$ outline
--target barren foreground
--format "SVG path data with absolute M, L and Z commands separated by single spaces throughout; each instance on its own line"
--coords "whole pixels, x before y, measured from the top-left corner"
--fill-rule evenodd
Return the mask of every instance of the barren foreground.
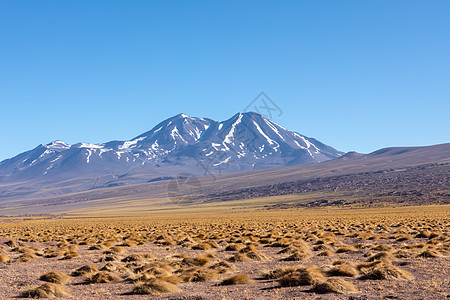
M 308 210 L 217 215 L 183 215 L 113 218 L 71 218 L 55 220 L 4 220 L 0 225 L 0 299 L 22 297 L 61 297 L 69 299 L 138 299 L 151 297 L 169 299 L 446 299 L 450 296 L 450 206 L 422 206 L 418 207 L 386 208 L 359 210 Z

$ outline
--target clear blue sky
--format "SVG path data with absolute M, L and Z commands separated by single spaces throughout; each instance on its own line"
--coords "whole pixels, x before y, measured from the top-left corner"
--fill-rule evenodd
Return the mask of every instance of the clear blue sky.
M 56 139 L 72 143 L 129 139 L 150 129 L 160 121 L 182 112 L 189 115 L 224 120 L 245 108 L 260 91 L 266 92 L 283 111 L 283 115 L 272 119 L 288 129 L 316 138 L 342 151 L 370 152 L 383 147 L 425 145 L 450 142 L 450 1 L 109 1 L 6 1 L 0 0 L 0 142 L 0 160 Z

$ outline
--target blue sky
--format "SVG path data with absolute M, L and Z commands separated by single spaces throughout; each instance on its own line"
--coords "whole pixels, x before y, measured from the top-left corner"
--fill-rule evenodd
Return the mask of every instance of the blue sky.
M 6 1 L 0 0 L 0 142 L 0 160 L 57 139 L 72 143 L 130 139 L 150 129 L 162 120 L 182 112 L 189 115 L 224 120 L 241 111 L 263 90 L 284 112 L 272 119 L 286 128 L 318 139 L 342 151 L 370 152 L 383 147 L 425 145 L 450 142 L 450 1 Z

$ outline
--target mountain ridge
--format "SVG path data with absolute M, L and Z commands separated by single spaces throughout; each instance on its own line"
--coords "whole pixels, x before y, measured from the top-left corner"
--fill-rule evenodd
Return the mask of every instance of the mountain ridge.
M 340 157 L 343 153 L 317 140 L 289 130 L 257 113 L 238 113 L 224 121 L 217 121 L 207 118 L 191 117 L 182 113 L 162 121 L 148 131 L 130 140 L 121 141 L 117 140 L 95 144 L 82 142 L 71 145 L 59 140 L 44 144 L 0 162 L 0 183 L 8 184 L 0 189 L 0 198 L 11 192 L 7 185 L 26 181 L 29 186 L 20 186 L 21 191 L 43 189 L 55 194 L 78 191 L 105 186 L 147 182 L 156 178 L 173 177 L 180 173 L 188 172 L 195 176 L 214 175 L 233 172 L 320 162 Z

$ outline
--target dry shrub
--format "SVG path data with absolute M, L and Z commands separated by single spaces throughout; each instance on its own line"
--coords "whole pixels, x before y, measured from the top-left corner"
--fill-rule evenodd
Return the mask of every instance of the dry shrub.
M 128 271 L 129 270 L 125 267 L 116 263 L 107 262 L 100 270 L 100 271 L 115 272 L 123 273 Z
M 396 241 L 402 241 L 411 240 L 414 238 L 410 235 L 404 234 L 400 235 L 396 238 Z
M 171 273 L 174 271 L 174 268 L 170 265 L 166 263 L 156 262 L 151 262 L 153 263 L 148 263 L 144 265 L 138 267 L 133 270 L 134 273 L 139 273 L 148 272 L 150 271 L 156 273 L 154 272 L 158 272 L 161 274 L 162 271 L 154 271 L 156 270 L 160 270 L 160 269 L 165 271 Z
M 208 250 L 212 248 L 212 245 L 208 243 L 199 243 L 197 244 L 193 246 L 192 245 L 192 249 L 197 250 Z
M 387 262 L 380 262 L 375 264 L 371 267 L 363 268 L 359 268 L 364 275 L 360 279 L 366 279 L 381 280 L 386 279 L 391 280 L 393 279 L 412 280 L 412 275 L 408 272 L 401 269 Z
M 290 246 L 284 248 L 277 253 L 280 254 L 284 254 L 291 255 L 295 253 L 300 251 L 301 250 L 297 247 L 292 245 L 288 245 Z
M 239 250 L 240 254 L 241 253 L 257 252 L 258 251 L 255 245 L 251 244 L 247 246 L 246 247 Z
M 137 294 L 161 295 L 165 293 L 174 293 L 181 292 L 181 289 L 179 288 L 174 284 L 161 279 L 155 278 L 147 281 L 143 282 L 136 283 L 134 289 L 133 287 L 132 293 Z
M 442 255 L 437 251 L 433 249 L 426 249 L 426 250 L 417 255 L 417 257 L 432 258 L 441 257 Z
M 57 271 L 50 271 L 40 276 L 40 280 L 48 282 L 60 284 L 64 284 L 68 282 L 70 280 L 70 276 L 64 273 Z
M 93 245 L 88 248 L 88 250 L 103 250 L 108 248 L 105 245 L 101 244 L 95 244 L 97 245 Z
M 116 242 L 115 240 L 111 239 L 112 240 L 108 240 L 102 243 L 104 246 L 108 247 L 113 246 Z
M 107 262 L 116 261 L 120 260 L 120 257 L 116 255 L 112 254 L 108 254 L 110 255 L 104 255 L 100 257 L 99 262 Z
M 15 247 L 17 246 L 17 242 L 13 240 L 10 240 L 4 243 L 4 244 L 10 247 Z
M 424 230 L 422 231 L 416 235 L 416 238 L 429 238 L 431 234 L 432 233 L 428 230 Z
M 263 254 L 257 251 L 251 251 L 246 253 L 246 256 L 252 260 L 257 261 L 263 261 L 267 260 L 267 257 Z
M 81 255 L 77 252 L 73 251 L 69 251 L 69 252 L 64 253 L 63 257 L 60 259 L 65 260 L 66 260 L 78 257 Z
M 226 246 L 225 251 L 238 251 L 245 248 L 246 247 L 242 244 L 237 244 L 233 243 Z
M 178 276 L 176 275 L 172 275 L 170 276 L 166 276 L 168 277 L 162 276 L 158 278 L 161 279 L 167 282 L 174 284 L 178 284 L 184 282 L 184 280 Z
M 378 244 L 380 245 L 375 245 L 370 249 L 377 251 L 390 251 L 392 250 L 392 246 L 387 244 Z
M 355 293 L 359 292 L 358 288 L 352 283 L 345 280 L 341 278 L 330 278 L 325 281 L 314 284 L 313 291 L 320 293 L 336 293 L 340 294 Z
M 265 279 L 278 279 L 282 277 L 287 274 L 295 272 L 296 268 L 297 267 L 282 267 L 274 270 L 262 272 L 262 278 Z
M 1 254 L 0 255 L 0 263 L 5 263 L 9 261 L 9 257 L 7 255 Z
M 122 278 L 115 274 L 107 271 L 101 271 L 94 274 L 88 274 L 85 276 L 88 283 L 111 283 L 116 282 L 121 280 Z
M 254 260 L 252 259 L 245 254 L 241 253 L 237 253 L 237 254 L 228 258 L 227 260 L 231 262 L 250 262 Z
M 172 256 L 168 256 L 170 259 L 170 257 L 183 259 L 184 258 L 188 257 L 190 256 L 186 253 L 181 253 L 183 254 L 175 254 Z
M 415 252 L 410 250 L 402 249 L 400 249 L 396 251 L 392 254 L 397 258 L 409 258 L 415 256 Z
M 217 254 L 214 252 L 207 252 L 206 255 L 207 257 L 212 258 L 217 258 Z
M 334 264 L 325 272 L 327 276 L 340 276 L 353 277 L 359 275 L 359 273 L 354 264 L 348 261 L 343 260 L 339 260 L 332 263 Z
M 104 254 L 122 254 L 126 251 L 125 250 L 123 247 L 118 246 L 114 246 L 108 249 L 109 250 L 104 251 Z
M 325 280 L 324 276 L 318 268 L 314 266 L 303 267 L 297 268 L 294 272 L 286 274 L 279 279 L 280 286 L 291 286 L 308 285 L 312 285 Z
M 251 280 L 248 274 L 238 274 L 233 276 L 232 276 L 223 280 L 220 284 L 223 285 L 229 285 L 244 284 L 248 284 L 253 282 L 252 278 Z
M 23 254 L 16 259 L 17 262 L 29 262 L 35 258 L 37 258 L 37 256 L 35 254 L 31 253 L 25 253 Z
M 352 252 L 357 250 L 358 249 L 353 246 L 349 245 L 345 245 L 340 247 L 334 252 L 339 253 L 343 253 Z
M 94 265 L 85 265 L 81 267 L 80 267 L 74 271 L 73 271 L 71 275 L 74 276 L 82 276 L 87 274 L 92 273 L 98 272 L 98 270 L 96 266 Z
M 213 240 L 210 240 L 208 241 L 205 242 L 209 244 L 214 248 L 219 248 L 219 245 Z
M 396 259 L 394 255 L 390 252 L 384 251 L 377 253 L 369 257 L 368 261 L 371 262 L 371 261 L 382 260 L 392 261 Z
M 64 251 L 57 249 L 48 249 L 44 251 L 44 256 L 45 258 L 49 258 L 60 257 L 64 255 Z
M 317 254 L 317 256 L 332 256 L 333 254 L 333 252 L 329 250 L 325 250 L 327 251 L 323 251 Z
M 156 278 L 156 276 L 148 273 L 145 273 L 141 274 L 130 274 L 132 275 L 128 276 L 127 281 L 137 282 L 141 282 L 148 281 L 148 280 Z
M 132 254 L 127 256 L 120 261 L 125 262 L 142 262 L 147 260 L 145 256 L 141 254 Z
M 57 284 L 53 283 L 46 283 L 36 288 L 28 290 L 22 293 L 22 297 L 29 298 L 44 298 L 63 297 L 70 296 L 64 289 L 63 287 Z
M 20 246 L 16 247 L 12 249 L 11 248 L 11 252 L 26 253 L 34 253 L 35 251 L 31 248 L 24 246 Z
M 226 261 L 219 261 L 209 267 L 209 269 L 215 270 L 216 271 L 220 274 L 224 274 L 232 272 L 236 270 L 236 267 L 232 264 Z
M 133 247 L 139 244 L 138 243 L 138 242 L 134 240 L 126 240 L 119 246 L 129 247 Z
M 152 275 L 156 277 L 168 277 L 173 275 L 172 272 L 166 269 L 154 266 L 153 267 L 147 268 L 144 272 L 144 274 Z
M 310 257 L 311 256 L 307 253 L 298 251 L 288 257 L 287 257 L 281 260 L 285 261 L 302 261 Z
M 329 245 L 325 244 L 319 244 L 321 245 L 317 245 L 313 246 L 313 250 L 316 251 L 323 251 L 332 250 L 332 249 Z
M 188 266 L 204 266 L 210 262 L 210 258 L 204 255 L 200 255 L 194 258 L 190 258 L 188 257 L 183 259 L 182 262 L 184 264 Z
M 218 272 L 214 270 L 210 269 L 200 268 L 193 268 L 183 272 L 183 273 L 181 277 L 182 278 L 184 282 L 201 282 L 210 281 L 214 279 L 218 276 Z

